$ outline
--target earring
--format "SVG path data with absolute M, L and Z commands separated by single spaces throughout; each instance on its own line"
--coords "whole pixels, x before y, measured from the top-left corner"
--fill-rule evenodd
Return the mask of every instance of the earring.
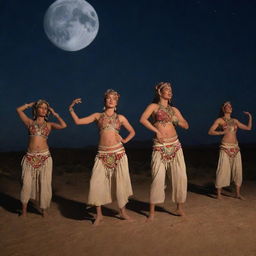
M 106 107 L 105 109 L 105 105 L 103 108 L 103 111 L 105 111 Z

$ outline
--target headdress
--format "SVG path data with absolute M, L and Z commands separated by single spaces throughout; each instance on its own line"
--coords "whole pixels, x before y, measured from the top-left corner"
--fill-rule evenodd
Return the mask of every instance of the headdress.
M 46 100 L 40 99 L 33 105 L 32 110 L 33 119 L 35 120 L 37 117 L 37 110 L 40 105 L 45 104 L 47 105 L 47 113 L 45 117 L 44 117 L 46 121 L 48 120 L 50 113 L 50 108 L 49 110 L 50 106 L 49 104 Z

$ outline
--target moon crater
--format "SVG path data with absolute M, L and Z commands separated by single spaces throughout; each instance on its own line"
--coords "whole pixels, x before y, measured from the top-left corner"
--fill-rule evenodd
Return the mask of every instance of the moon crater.
M 46 12 L 44 19 L 44 29 L 46 34 L 49 39 L 53 44 L 61 49 L 68 51 L 75 51 L 80 50 L 89 45 L 93 41 L 96 36 L 98 32 L 99 27 L 99 23 L 97 14 L 93 7 L 87 2 L 83 0 L 58 0 L 50 6 Z

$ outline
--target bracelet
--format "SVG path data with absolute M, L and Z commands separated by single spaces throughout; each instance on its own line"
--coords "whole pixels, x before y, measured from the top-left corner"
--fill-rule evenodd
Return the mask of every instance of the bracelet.
M 60 116 L 59 115 L 58 113 L 54 113 L 56 114 L 54 115 L 56 118 Z
M 72 106 L 70 109 L 69 107 L 69 112 L 73 112 L 74 110 Z

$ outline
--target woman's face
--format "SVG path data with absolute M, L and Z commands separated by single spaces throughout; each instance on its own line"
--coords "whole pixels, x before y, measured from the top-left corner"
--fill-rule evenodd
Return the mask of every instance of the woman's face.
M 110 93 L 106 96 L 105 103 L 105 107 L 110 108 L 115 108 L 117 106 L 118 100 L 118 96 L 114 94 Z
M 232 105 L 229 103 L 225 105 L 223 109 L 223 112 L 226 113 L 231 114 L 232 112 Z
M 48 108 L 47 104 L 43 103 L 41 104 L 37 107 L 37 116 L 41 117 L 45 117 L 46 116 L 48 111 Z
M 163 87 L 160 92 L 160 97 L 164 98 L 162 99 L 170 100 L 172 97 L 173 96 L 172 89 L 169 85 L 167 85 Z

